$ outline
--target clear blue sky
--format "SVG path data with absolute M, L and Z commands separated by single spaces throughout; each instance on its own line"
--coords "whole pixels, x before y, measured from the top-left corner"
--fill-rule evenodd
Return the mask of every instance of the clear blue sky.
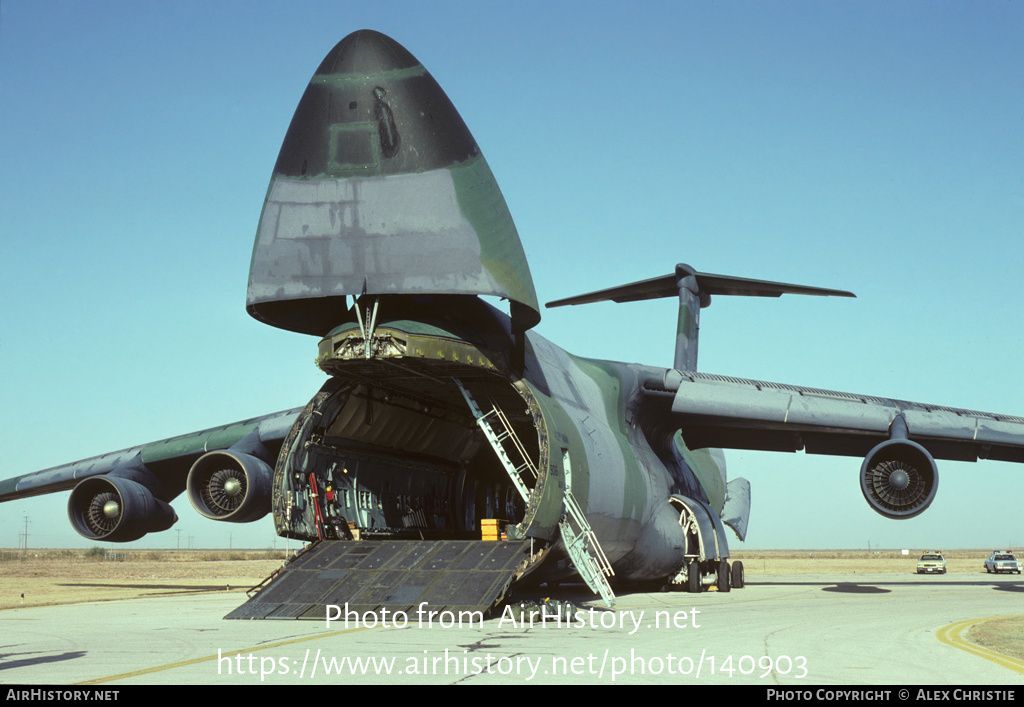
M 323 380 L 313 364 L 317 340 L 258 324 L 243 311 L 253 237 L 272 166 L 298 98 L 323 55 L 353 29 L 372 28 L 393 36 L 422 61 L 453 99 L 491 164 L 518 225 L 541 301 L 668 273 L 680 261 L 704 271 L 853 290 L 857 300 L 789 297 L 773 300 L 718 298 L 702 315 L 700 367 L 703 371 L 1024 415 L 1020 276 L 1024 258 L 1024 2 L 420 2 L 169 2 L 5 0 L 0 7 L 0 284 L 0 477 L 4 478 L 152 440 L 306 403 Z M 750 478 L 754 499 L 748 542 L 733 547 L 992 547 L 1023 544 L 1024 467 L 1002 463 L 940 463 L 940 493 L 929 511 L 910 522 L 887 521 L 868 509 L 857 484 L 860 459 L 729 451 L 730 475 Z M 547 310 L 537 331 L 579 355 L 671 366 L 677 305 L 667 301 Z M 28 516 L 30 546 L 90 546 L 66 522 L 66 494 L 0 505 L 0 546 L 16 547 Z M 272 523 L 237 526 L 200 519 L 183 496 L 176 501 L 182 547 L 272 546 Z M 174 547 L 180 535 L 171 530 L 136 545 Z

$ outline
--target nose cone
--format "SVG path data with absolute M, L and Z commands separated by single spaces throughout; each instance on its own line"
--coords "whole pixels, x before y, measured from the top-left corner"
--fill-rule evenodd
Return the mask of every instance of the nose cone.
M 355 316 L 345 307 L 345 295 L 431 294 L 492 295 L 509 299 L 519 328 L 529 328 L 539 321 L 539 307 L 525 255 L 501 191 L 468 128 L 437 82 L 404 47 L 383 34 L 363 29 L 344 38 L 323 60 L 298 105 L 276 163 L 258 229 L 251 266 L 247 308 L 254 317 L 280 328 L 320 335 Z

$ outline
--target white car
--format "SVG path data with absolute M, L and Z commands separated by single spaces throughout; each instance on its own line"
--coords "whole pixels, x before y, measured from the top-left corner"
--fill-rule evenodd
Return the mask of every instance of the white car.
M 936 573 L 945 574 L 947 570 L 945 557 L 940 552 L 925 552 L 920 558 L 917 564 L 917 574 L 928 573 Z
M 996 550 L 991 554 L 984 564 L 986 572 L 993 573 L 1008 572 L 1021 574 L 1024 568 L 1024 564 L 1020 561 L 1009 551 Z

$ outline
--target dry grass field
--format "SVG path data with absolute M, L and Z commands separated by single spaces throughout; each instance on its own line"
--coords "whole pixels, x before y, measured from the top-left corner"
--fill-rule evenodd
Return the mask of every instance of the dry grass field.
M 13 550 L 0 551 L 0 610 L 23 606 L 35 606 L 125 599 L 151 596 L 219 592 L 242 592 L 260 582 L 284 562 L 285 553 L 268 551 L 192 551 L 134 550 L 111 552 L 95 550 L 31 550 L 26 553 Z
M 95 548 L 90 550 L 0 550 L 0 610 L 7 608 L 111 600 L 169 594 L 233 591 L 241 592 L 257 584 L 284 563 L 285 555 L 282 551 L 172 550 L 143 550 L 111 551 Z M 748 581 L 756 581 L 760 577 L 800 574 L 822 574 L 847 575 L 884 573 L 914 574 L 918 554 L 903 556 L 897 551 L 760 550 L 735 552 L 732 559 L 743 560 Z M 982 565 L 988 550 L 962 550 L 945 552 L 949 574 L 985 574 Z
M 845 575 L 867 573 L 915 573 L 920 551 L 913 551 L 908 555 L 902 555 L 900 550 L 864 551 L 860 550 L 752 550 L 733 553 L 732 560 L 743 560 L 745 572 L 749 577 L 800 574 L 832 574 Z M 984 575 L 983 563 L 992 550 L 944 550 L 948 574 L 980 573 Z
M 133 550 L 110 552 L 100 548 L 89 550 L 0 550 L 0 611 L 13 608 L 172 595 L 223 592 L 242 592 L 259 583 L 284 563 L 284 552 L 209 550 L 205 551 Z M 915 572 L 918 553 L 903 556 L 899 551 L 752 550 L 734 553 L 733 560 L 742 560 L 748 581 L 756 582 L 760 577 L 801 574 L 826 574 L 843 576 L 880 573 L 911 574 Z M 981 645 L 1024 660 L 1024 618 L 1010 618 L 986 623 L 973 627 L 968 637 Z M 991 550 L 946 551 L 948 575 L 984 575 L 982 563 Z

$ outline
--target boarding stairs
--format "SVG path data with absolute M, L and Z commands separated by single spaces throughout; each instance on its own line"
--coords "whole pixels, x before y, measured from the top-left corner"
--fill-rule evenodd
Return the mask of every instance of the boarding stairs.
M 530 492 L 523 477 L 524 473 L 528 474 L 529 480 L 535 483 L 538 477 L 537 469 L 502 410 L 492 400 L 490 412 L 484 413 L 473 397 L 458 380 L 453 378 L 469 407 L 477 424 L 487 439 L 523 500 L 528 503 Z M 512 454 L 520 461 L 517 466 L 513 461 L 505 445 L 507 441 L 510 445 Z M 495 431 L 492 421 L 498 426 L 499 431 Z
M 610 607 L 615 605 L 615 596 L 607 578 L 614 574 L 613 570 L 582 510 L 568 488 L 565 494 L 565 514 L 559 525 L 564 543 L 576 569 L 592 591 L 601 595 L 606 605 Z
M 608 607 L 615 605 L 615 597 L 607 578 L 614 574 L 613 570 L 581 508 L 571 492 L 568 462 L 566 457 L 566 486 L 564 496 L 564 511 L 559 526 L 565 546 L 574 566 L 591 590 L 600 595 Z M 477 424 L 487 439 L 523 500 L 528 504 L 530 492 L 524 479 L 524 474 L 535 484 L 538 477 L 537 468 L 503 412 L 493 401 L 489 400 L 491 410 L 485 413 L 473 397 L 458 380 L 453 378 L 469 407 Z

